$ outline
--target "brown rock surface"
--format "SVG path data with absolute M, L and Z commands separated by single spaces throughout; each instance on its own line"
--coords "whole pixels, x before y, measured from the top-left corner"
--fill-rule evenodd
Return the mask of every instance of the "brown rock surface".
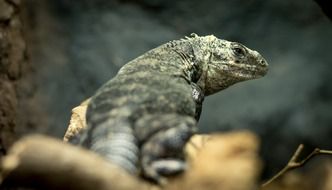
M 17 3 L 9 0 L 0 0 L 0 151 L 0 155 L 5 154 L 8 148 L 14 141 L 16 137 L 17 113 L 18 100 L 16 86 L 17 82 L 21 75 L 21 67 L 24 63 L 25 59 L 25 45 L 21 31 L 22 28 L 18 13 L 19 12 Z
M 44 115 L 38 108 L 40 104 L 35 95 L 36 90 L 32 73 L 32 65 L 27 62 L 27 50 L 24 35 L 24 28 L 21 20 L 22 15 L 23 6 L 20 0 L 0 0 L 0 156 L 6 154 L 8 147 L 21 136 L 28 133 L 36 132 L 37 127 L 43 126 L 45 129 L 45 125 L 43 125 Z
M 72 109 L 72 113 L 69 125 L 67 130 L 64 136 L 64 141 L 68 142 L 69 140 L 70 139 L 80 132 L 80 131 L 86 127 L 86 122 L 85 115 L 89 99 L 87 99 L 78 106 Z

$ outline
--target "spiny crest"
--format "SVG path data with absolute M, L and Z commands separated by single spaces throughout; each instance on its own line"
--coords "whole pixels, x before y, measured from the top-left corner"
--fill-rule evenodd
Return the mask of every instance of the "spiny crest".
M 209 58 L 211 53 L 211 47 L 216 46 L 213 44 L 219 39 L 214 36 L 215 35 L 201 36 L 196 35 L 198 34 L 193 33 L 188 37 L 186 36 L 185 38 L 191 45 L 192 50 L 196 60 L 201 62 L 205 62 L 208 61 Z
M 189 42 L 191 45 L 201 49 L 207 49 L 217 40 L 219 39 L 214 36 L 215 35 L 201 36 L 196 35 L 198 34 L 193 33 L 188 36 L 185 36 L 185 37 L 178 40 L 173 40 L 167 43 L 166 46 L 166 47 L 171 48 L 175 48 L 180 46 L 184 44 Z

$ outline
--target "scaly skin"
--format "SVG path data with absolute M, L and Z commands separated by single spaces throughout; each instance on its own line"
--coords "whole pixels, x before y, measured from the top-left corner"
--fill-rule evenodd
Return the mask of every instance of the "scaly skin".
M 219 39 L 212 35 L 200 37 L 194 34 L 183 39 L 172 41 L 151 50 L 123 66 L 115 77 L 102 86 L 92 98 L 89 104 L 86 116 L 88 126 L 86 131 L 80 139 L 82 145 L 101 155 L 107 160 L 118 165 L 133 174 L 139 174 L 158 183 L 163 183 L 166 176 L 176 174 L 186 169 L 186 163 L 184 159 L 183 150 L 184 145 L 197 130 L 197 124 L 200 114 L 204 97 L 222 90 L 238 82 L 259 78 L 266 74 L 268 65 L 264 58 L 258 53 L 238 43 Z

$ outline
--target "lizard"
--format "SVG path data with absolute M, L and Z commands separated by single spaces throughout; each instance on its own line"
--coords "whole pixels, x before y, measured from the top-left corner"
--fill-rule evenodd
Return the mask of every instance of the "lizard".
M 80 145 L 93 151 L 100 155 L 110 162 L 114 163 L 133 175 L 142 176 L 159 184 L 164 183 L 167 176 L 177 174 L 186 170 L 187 166 L 183 150 L 184 146 L 191 136 L 197 132 L 197 123 L 199 119 L 205 97 L 225 89 L 230 86 L 239 82 L 263 77 L 268 72 L 268 62 L 256 51 L 252 50 L 241 44 L 217 38 L 213 35 L 201 36 L 192 33 L 191 36 L 168 42 L 147 52 L 124 65 L 118 72 L 116 76 L 101 86 L 92 97 L 86 112 L 87 128 L 78 139 Z

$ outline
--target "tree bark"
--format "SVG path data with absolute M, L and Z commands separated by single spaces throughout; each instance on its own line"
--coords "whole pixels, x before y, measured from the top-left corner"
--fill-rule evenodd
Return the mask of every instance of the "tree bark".
M 20 7 L 20 0 L 0 0 L 0 157 L 5 154 L 8 148 L 17 138 L 16 132 L 17 120 L 18 97 L 17 90 L 17 84 L 22 75 L 22 66 L 26 63 L 25 48 L 25 43 L 22 34 L 22 25 L 19 17 Z

